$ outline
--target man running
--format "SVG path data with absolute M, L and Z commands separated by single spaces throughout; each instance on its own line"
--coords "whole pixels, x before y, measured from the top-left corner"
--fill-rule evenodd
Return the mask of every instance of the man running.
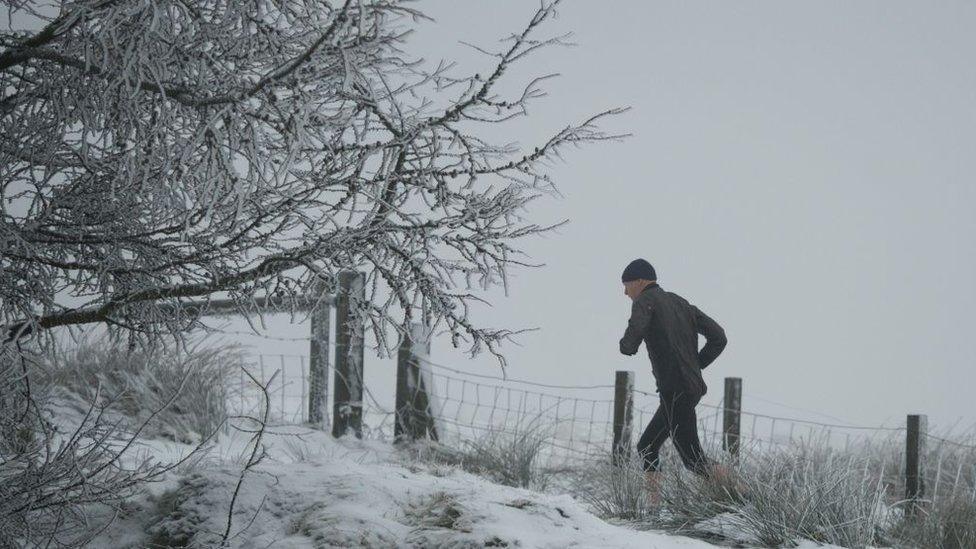
M 625 294 L 632 299 L 631 315 L 624 335 L 619 342 L 621 354 L 636 355 L 641 342 L 645 343 L 660 396 L 660 404 L 636 445 L 649 483 L 655 492 L 659 482 L 659 450 L 669 435 L 686 468 L 701 476 L 708 476 L 714 471 L 721 473 L 706 457 L 699 440 L 695 407 L 707 390 L 701 372 L 719 356 L 727 344 L 726 334 L 719 324 L 679 295 L 664 290 L 658 285 L 655 269 L 645 259 L 636 259 L 626 266 L 622 276 Z M 698 351 L 698 333 L 706 337 L 706 344 Z

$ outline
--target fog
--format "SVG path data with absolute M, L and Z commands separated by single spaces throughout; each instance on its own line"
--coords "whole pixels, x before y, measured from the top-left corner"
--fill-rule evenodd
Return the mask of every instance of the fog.
M 628 260 L 643 256 L 656 267 L 662 287 L 685 296 L 724 325 L 730 342 L 724 354 L 704 373 L 710 389 L 705 402 L 718 402 L 725 375 L 744 378 L 744 408 L 793 417 L 833 417 L 856 423 L 902 425 L 906 413 L 927 413 L 935 426 L 974 423 L 971 394 L 976 378 L 971 348 L 976 272 L 976 190 L 971 180 L 976 167 L 975 5 L 962 2 L 624 2 L 604 3 L 568 1 L 544 34 L 573 33 L 577 47 L 549 49 L 530 59 L 509 82 L 540 74 L 561 74 L 511 138 L 529 146 L 566 124 L 608 107 L 632 107 L 606 129 L 634 134 L 621 144 L 605 144 L 570 152 L 553 173 L 564 197 L 541 200 L 529 213 L 535 222 L 571 221 L 549 236 L 524 242 L 524 249 L 544 268 L 520 270 L 512 279 L 508 296 L 494 292 L 493 307 L 477 311 L 484 325 L 539 328 L 505 349 L 512 377 L 586 384 L 611 382 L 614 369 L 635 370 L 639 386 L 654 387 L 644 348 L 634 357 L 621 356 L 616 349 L 630 310 L 619 277 Z M 423 24 L 409 46 L 431 61 L 444 57 L 481 71 L 492 61 L 457 41 L 493 46 L 532 15 L 532 2 L 461 2 L 442 0 L 418 4 L 436 23 Z M 443 341 L 434 340 L 433 360 L 481 372 L 497 371 L 497 362 L 487 355 L 468 362 Z M 391 365 L 368 359 L 366 368 L 393 370 Z

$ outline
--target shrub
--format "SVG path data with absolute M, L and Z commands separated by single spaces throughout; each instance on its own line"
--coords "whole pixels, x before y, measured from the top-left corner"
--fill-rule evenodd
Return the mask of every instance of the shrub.
M 79 547 L 85 545 L 89 537 L 112 518 L 97 512 L 103 509 L 121 509 L 127 499 L 137 493 L 141 486 L 166 471 L 166 467 L 148 460 L 138 460 L 134 463 L 122 462 L 123 455 L 134 445 L 133 435 L 120 430 L 119 423 L 107 420 L 104 410 L 90 404 L 70 426 L 55 423 L 50 412 L 53 408 L 49 386 L 42 382 L 42 375 L 30 380 L 26 372 L 37 371 L 38 358 L 8 350 L 0 351 L 0 515 L 0 539 L 20 547 Z M 23 361 L 31 361 L 30 367 L 24 368 Z M 92 504 L 102 504 L 94 510 Z
M 626 456 L 614 463 L 608 454 L 606 458 L 591 464 L 583 469 L 577 479 L 574 490 L 582 501 L 588 505 L 598 516 L 606 519 L 610 518 L 632 520 L 646 520 L 657 512 L 649 496 L 648 487 L 642 467 L 642 460 L 635 455 Z
M 155 417 L 142 433 L 145 438 L 159 437 L 187 444 L 198 442 L 215 431 L 226 418 L 227 377 L 241 362 L 240 350 L 235 347 L 199 347 L 187 350 L 170 347 L 159 347 L 146 350 L 129 350 L 103 339 L 83 342 L 65 351 L 59 352 L 47 360 L 50 377 L 48 383 L 53 386 L 77 408 L 82 409 L 93 402 L 109 408 L 108 412 L 120 416 L 124 424 L 139 425 L 175 395 L 175 400 Z
M 498 483 L 515 487 L 545 489 L 554 475 L 565 472 L 564 468 L 545 467 L 539 462 L 550 435 L 550 428 L 536 419 L 521 421 L 508 428 L 498 426 L 487 428 L 477 439 L 461 441 L 459 449 L 440 442 L 425 440 L 402 442 L 398 444 L 401 456 L 410 464 L 425 463 L 458 468 L 477 475 L 484 476 Z
M 746 448 L 740 455 L 740 464 L 719 463 L 722 467 L 707 477 L 699 477 L 684 469 L 673 453 L 663 455 L 659 481 L 659 506 L 651 502 L 640 464 L 636 458 L 613 466 L 608 458 L 588 469 L 577 489 L 577 495 L 602 517 L 633 520 L 679 533 L 701 537 L 714 537 L 713 522 L 717 520 L 745 539 L 771 547 L 788 546 L 802 538 L 849 547 L 863 547 L 880 542 L 888 520 L 888 510 L 884 500 L 886 494 L 881 471 L 871 471 L 867 459 L 843 456 L 827 448 L 795 447 L 787 450 L 760 452 Z
M 739 522 L 760 541 L 769 544 L 786 543 L 798 537 L 850 547 L 862 547 L 877 543 L 886 519 L 884 485 L 870 473 L 863 459 L 838 454 L 827 448 L 801 448 L 795 450 L 772 452 L 751 458 L 738 474 L 745 487 L 746 504 L 735 515 Z
M 734 509 L 738 509 L 743 503 L 743 488 L 738 469 L 730 463 L 721 464 L 728 470 L 728 476 L 719 476 L 715 475 L 705 478 L 694 475 L 685 470 L 675 453 L 669 453 L 661 472 L 659 483 L 660 504 L 667 512 L 656 516 L 654 522 L 659 525 L 680 531 L 699 522 L 710 519 Z
M 662 501 L 669 511 L 666 516 L 670 526 L 681 528 L 721 516 L 722 521 L 757 542 L 772 547 L 792 544 L 800 538 L 849 547 L 862 547 L 879 542 L 886 520 L 885 487 L 879 475 L 873 474 L 866 459 L 842 455 L 824 446 L 801 446 L 770 451 L 744 450 L 740 455 L 740 465 L 725 464 L 728 475 L 715 474 L 704 478 L 694 476 L 678 467 L 672 467 L 662 480 Z
M 166 464 L 132 455 L 140 437 L 162 436 L 180 442 L 197 442 L 215 431 L 225 418 L 223 376 L 234 363 L 235 351 L 226 348 L 194 349 L 192 354 L 164 348 L 130 352 L 103 341 L 87 342 L 69 350 L 40 356 L 4 348 L 0 360 L 0 539 L 13 540 L 19 546 L 80 547 L 112 517 L 104 516 L 103 509 L 120 509 L 148 482 L 175 468 L 188 466 L 199 457 L 198 448 L 179 463 Z
M 970 549 L 976 546 L 976 501 L 971 494 L 957 492 L 924 504 L 917 517 L 903 517 L 891 530 L 891 534 L 896 543 L 924 549 Z
M 542 468 L 538 460 L 549 436 L 548 429 L 538 421 L 530 421 L 525 423 L 518 423 L 510 429 L 495 427 L 487 429 L 482 436 L 473 441 L 465 441 L 460 466 L 468 471 L 486 476 L 503 485 L 527 488 L 532 487 L 544 489 L 553 471 Z

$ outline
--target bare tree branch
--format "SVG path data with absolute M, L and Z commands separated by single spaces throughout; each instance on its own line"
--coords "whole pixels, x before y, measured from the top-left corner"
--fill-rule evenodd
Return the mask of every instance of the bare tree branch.
M 537 36 L 560 2 L 544 0 L 521 31 L 511 35 L 486 75 L 454 75 L 455 65 L 444 62 L 429 67 L 404 53 L 404 38 L 424 16 L 402 0 L 347 0 L 336 7 L 322 0 L 231 2 L 171 0 L 81 0 L 68 5 L 38 32 L 0 31 L 0 318 L 5 344 L 29 336 L 43 343 L 50 329 L 99 323 L 143 339 L 179 334 L 197 323 L 199 309 L 187 305 L 189 298 L 231 298 L 245 306 L 256 298 L 305 294 L 312 283 L 328 290 L 343 269 L 365 269 L 370 293 L 361 307 L 382 356 L 392 354 L 396 343 L 385 332 L 405 333 L 405 323 L 416 317 L 441 328 L 473 354 L 487 348 L 504 364 L 499 345 L 518 331 L 482 328 L 468 315 L 480 289 L 507 284 L 509 269 L 539 265 L 524 257 L 517 240 L 554 229 L 560 222 L 534 223 L 522 218 L 525 207 L 538 197 L 559 193 L 547 170 L 567 146 L 622 138 L 599 130 L 597 123 L 624 111 L 611 108 L 560 130 L 533 148 L 492 142 L 482 129 L 527 115 L 529 104 L 543 97 L 547 74 L 528 80 L 512 98 L 495 91 L 513 65 L 524 62 L 542 48 L 568 45 L 568 34 Z

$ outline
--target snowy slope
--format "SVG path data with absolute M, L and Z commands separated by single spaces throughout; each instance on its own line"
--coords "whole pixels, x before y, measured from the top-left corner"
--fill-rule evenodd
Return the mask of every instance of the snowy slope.
M 301 440 L 285 435 L 269 437 L 269 458 L 249 473 L 238 498 L 233 519 L 231 548 L 413 547 L 450 548 L 487 547 L 560 548 L 702 548 L 714 546 L 701 541 L 654 532 L 642 532 L 606 523 L 591 514 L 569 496 L 553 496 L 496 484 L 450 467 L 404 462 L 388 444 L 376 441 L 334 440 L 321 433 L 294 428 L 277 431 L 301 435 Z M 132 506 L 93 546 L 101 548 L 144 547 L 150 543 L 214 542 L 226 528 L 228 504 L 240 473 L 244 439 L 224 441 L 210 460 L 154 488 L 154 494 Z M 180 447 L 149 442 L 150 453 L 166 455 L 181 451 Z

